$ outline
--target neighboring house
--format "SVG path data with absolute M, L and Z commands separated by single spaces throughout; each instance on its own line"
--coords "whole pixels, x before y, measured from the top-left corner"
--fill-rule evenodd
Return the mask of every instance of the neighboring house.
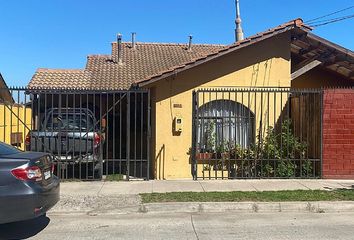
M 21 104 L 15 103 L 13 96 L 1 74 L 0 75 L 0 141 L 16 146 L 24 150 L 24 139 L 30 127 L 31 119 L 31 109 L 26 107 Z M 19 98 L 20 95 L 17 95 L 18 91 L 15 96 Z
M 151 124 L 152 128 L 151 149 L 151 160 L 154 167 L 153 177 L 157 179 L 172 179 L 191 178 L 191 167 L 189 150 L 192 146 L 192 110 L 194 106 L 192 99 L 194 90 L 202 88 L 228 88 L 232 87 L 249 88 L 260 87 L 297 88 L 354 87 L 354 52 L 330 42 L 311 33 L 311 28 L 305 25 L 301 19 L 296 19 L 227 46 L 223 45 L 179 44 L 145 43 L 112 43 L 112 55 L 89 55 L 85 69 L 73 70 L 38 69 L 28 85 L 29 88 L 68 88 L 100 90 L 113 90 L 135 88 L 146 88 L 151 90 Z M 258 110 L 257 114 L 254 104 L 249 102 L 240 107 L 249 106 L 249 111 L 255 113 L 256 130 L 263 119 L 264 113 Z M 280 103 L 272 110 L 276 112 L 270 122 L 277 122 L 285 103 Z M 182 131 L 177 134 L 173 131 L 173 123 L 176 118 L 183 119 Z M 330 172 L 326 175 L 324 168 L 325 177 L 338 177 L 336 173 Z M 345 176 L 354 178 L 354 170 L 349 170 Z M 270 99 L 275 102 L 280 100 Z

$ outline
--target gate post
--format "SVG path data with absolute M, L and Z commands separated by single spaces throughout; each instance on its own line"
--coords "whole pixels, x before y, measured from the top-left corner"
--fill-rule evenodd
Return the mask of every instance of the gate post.
M 323 130 L 324 106 L 324 102 L 323 104 L 324 98 L 324 90 L 322 87 L 320 91 L 319 90 L 320 98 L 320 169 L 319 178 L 323 179 Z
M 150 148 L 151 132 L 150 117 L 151 113 L 150 98 L 150 90 L 147 91 L 148 104 L 147 109 L 148 107 L 147 116 L 147 179 L 145 180 L 150 180 Z
M 196 121 L 197 117 L 196 115 L 198 106 L 197 93 L 196 91 L 193 91 L 192 96 L 192 140 L 191 159 L 192 164 L 191 166 L 191 170 L 193 178 L 193 180 L 197 180 L 197 172 L 196 153 L 196 140 L 197 142 L 196 135 Z
M 127 168 L 126 173 L 127 175 L 126 180 L 130 181 L 129 180 L 130 172 L 130 106 L 131 102 L 130 95 L 130 91 L 128 91 L 127 94 L 127 130 L 126 147 L 126 164 Z

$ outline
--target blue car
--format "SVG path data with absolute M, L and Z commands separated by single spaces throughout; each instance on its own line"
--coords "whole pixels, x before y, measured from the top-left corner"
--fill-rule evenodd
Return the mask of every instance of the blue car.
M 0 142 L 0 224 L 26 220 L 38 217 L 43 215 L 59 201 L 60 195 L 60 180 L 53 174 L 54 166 L 51 155 L 47 153 L 35 152 L 24 152 L 4 143 Z

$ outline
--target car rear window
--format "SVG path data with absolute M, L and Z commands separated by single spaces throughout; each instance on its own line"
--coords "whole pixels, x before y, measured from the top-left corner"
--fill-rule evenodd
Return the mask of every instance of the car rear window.
M 0 142 L 0 155 L 9 155 L 14 154 L 22 152 L 21 151 L 14 147 L 9 145 L 2 142 Z
M 46 127 L 46 129 L 53 130 L 76 130 L 81 131 L 92 130 L 94 125 L 93 121 L 92 116 L 79 113 L 62 113 L 61 115 L 54 113 L 53 115 L 49 115 Z

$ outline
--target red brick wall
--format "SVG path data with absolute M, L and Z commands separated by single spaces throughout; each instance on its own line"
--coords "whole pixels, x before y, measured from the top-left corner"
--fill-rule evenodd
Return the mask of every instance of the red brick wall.
M 325 89 L 323 101 L 323 178 L 342 179 L 354 179 L 354 89 L 331 89 L 326 91 Z

